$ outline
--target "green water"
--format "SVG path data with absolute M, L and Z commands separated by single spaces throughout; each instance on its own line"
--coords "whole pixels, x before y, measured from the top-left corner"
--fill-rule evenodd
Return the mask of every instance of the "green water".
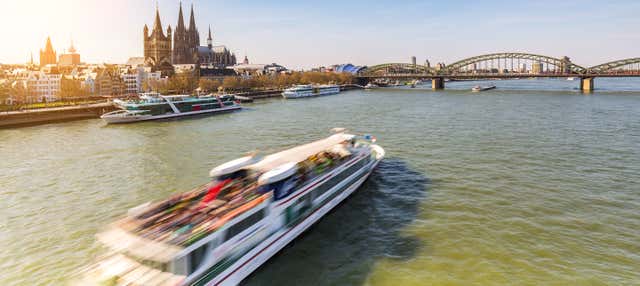
M 88 120 L 0 131 L 0 285 L 63 285 L 78 267 L 86 264 L 101 251 L 93 235 L 133 206 L 206 182 L 209 169 L 255 148 L 267 153 L 326 136 L 330 128 L 338 126 L 374 134 L 387 152 L 387 158 L 357 193 L 247 279 L 246 285 L 640 285 L 640 93 L 608 91 L 585 96 L 573 91 L 547 91 L 501 90 L 473 95 L 460 85 L 460 89 L 440 92 L 408 90 L 349 91 L 336 96 L 299 100 L 274 99 L 251 104 L 245 111 L 210 117 L 106 127 L 100 120 Z

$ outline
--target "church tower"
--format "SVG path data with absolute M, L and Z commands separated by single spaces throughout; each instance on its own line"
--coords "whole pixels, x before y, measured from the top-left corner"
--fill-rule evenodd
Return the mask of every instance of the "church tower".
M 159 13 L 159 10 L 156 6 L 156 14 L 153 29 L 149 35 L 149 29 L 146 24 L 143 29 L 144 37 L 144 51 L 145 63 L 150 66 L 155 70 L 160 70 L 165 74 L 169 74 L 173 72 L 173 67 L 171 64 L 171 28 L 169 25 L 166 32 L 168 34 L 165 36 L 162 26 Z
M 56 58 L 56 53 L 53 49 L 50 37 L 47 37 L 46 45 L 44 50 L 40 50 L 40 67 L 50 64 L 55 64 L 57 63 Z

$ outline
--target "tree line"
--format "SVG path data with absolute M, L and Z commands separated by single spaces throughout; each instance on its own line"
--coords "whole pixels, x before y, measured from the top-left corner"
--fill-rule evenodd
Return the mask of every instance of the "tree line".
M 191 93 L 199 88 L 201 92 L 214 92 L 218 91 L 233 92 L 272 89 L 282 89 L 297 84 L 325 84 L 329 83 L 342 84 L 349 84 L 354 82 L 353 75 L 345 73 L 305 72 L 288 73 L 268 75 L 255 75 L 250 77 L 234 76 L 219 78 L 207 78 L 203 77 L 199 78 L 190 74 L 177 74 L 165 80 L 158 81 L 154 80 L 145 83 L 144 90 L 156 91 L 163 94 L 178 93 L 186 94 Z

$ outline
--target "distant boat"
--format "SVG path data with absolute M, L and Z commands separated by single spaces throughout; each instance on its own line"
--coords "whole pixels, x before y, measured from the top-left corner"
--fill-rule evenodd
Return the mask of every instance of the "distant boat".
M 475 86 L 471 89 L 473 93 L 474 92 L 478 92 L 494 89 L 497 87 L 494 85 L 485 86 L 481 86 L 477 85 L 479 86 Z
M 567 77 L 567 79 L 565 80 L 572 81 L 576 80 L 576 78 L 574 77 Z
M 378 85 L 371 83 L 369 83 L 363 88 L 368 89 L 375 89 L 379 87 Z
M 290 88 L 285 89 L 281 96 L 287 99 L 291 99 L 307 97 L 319 96 L 336 94 L 340 92 L 340 87 L 335 84 L 313 85 L 307 84 L 309 85 L 296 85 Z

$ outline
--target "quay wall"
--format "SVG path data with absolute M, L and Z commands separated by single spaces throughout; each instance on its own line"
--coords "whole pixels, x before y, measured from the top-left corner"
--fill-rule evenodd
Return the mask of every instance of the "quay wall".
M 31 110 L 4 112 L 0 112 L 0 128 L 6 128 L 36 125 L 50 123 L 94 118 L 98 118 L 103 114 L 117 109 L 110 103 L 100 103 L 98 104 L 94 104 L 77 106 L 53 108 L 47 108 Z

